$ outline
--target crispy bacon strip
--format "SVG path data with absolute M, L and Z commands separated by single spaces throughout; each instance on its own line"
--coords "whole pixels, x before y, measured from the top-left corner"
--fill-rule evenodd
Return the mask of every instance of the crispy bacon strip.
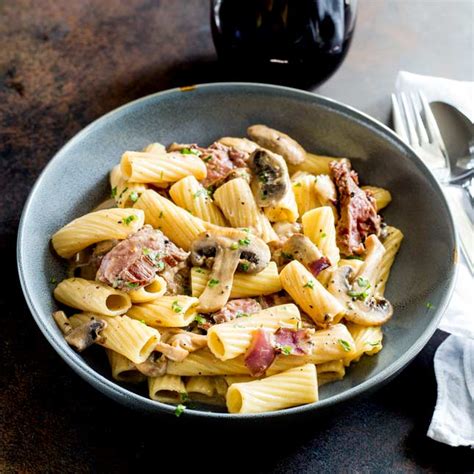
M 295 330 L 288 328 L 281 328 L 276 331 L 274 340 L 277 351 L 285 353 L 287 355 L 303 355 L 312 353 L 313 344 L 311 338 L 312 331 L 308 329 L 301 329 Z
M 246 353 L 244 358 L 244 362 L 249 371 L 252 376 L 257 377 L 262 376 L 273 362 L 276 356 L 276 352 L 272 342 L 271 334 L 263 329 L 258 329 L 254 332 L 251 344 Z

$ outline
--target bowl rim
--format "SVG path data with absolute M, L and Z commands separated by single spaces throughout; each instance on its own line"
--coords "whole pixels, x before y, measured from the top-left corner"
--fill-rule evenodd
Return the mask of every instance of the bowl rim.
M 376 129 L 396 143 L 423 173 L 440 196 L 441 200 L 447 211 L 450 229 L 453 236 L 455 255 L 459 255 L 457 234 L 451 212 L 441 187 L 427 167 L 412 148 L 404 142 L 387 126 L 367 114 L 336 100 L 314 93 L 283 86 L 269 84 L 246 82 L 212 82 L 183 87 L 178 87 L 150 94 L 119 106 L 93 121 L 70 138 L 53 156 L 38 176 L 27 198 L 20 219 L 17 240 L 17 265 L 21 288 L 30 311 L 37 325 L 49 343 L 60 356 L 76 373 L 101 392 L 131 407 L 131 400 L 147 411 L 164 414 L 174 414 L 175 406 L 152 400 L 134 392 L 95 371 L 83 358 L 70 347 L 63 347 L 57 335 L 44 324 L 42 315 L 35 305 L 34 298 L 29 291 L 22 264 L 23 257 L 22 248 L 28 211 L 43 180 L 55 160 L 96 128 L 128 108 L 132 108 L 156 98 L 165 98 L 174 94 L 192 92 L 196 90 L 212 90 L 228 89 L 228 93 L 240 88 L 248 88 L 258 91 L 267 91 L 282 95 L 306 98 L 356 119 L 365 125 Z M 299 414 L 319 411 L 358 396 L 371 389 L 377 388 L 397 374 L 422 350 L 436 330 L 443 315 L 451 299 L 458 273 L 458 262 L 456 257 L 452 259 L 453 273 L 440 303 L 434 310 L 432 319 L 412 346 L 398 359 L 367 380 L 343 392 L 317 402 L 276 411 L 252 414 L 235 414 L 189 409 L 182 414 L 189 419 L 249 420 L 273 418 L 281 418 Z

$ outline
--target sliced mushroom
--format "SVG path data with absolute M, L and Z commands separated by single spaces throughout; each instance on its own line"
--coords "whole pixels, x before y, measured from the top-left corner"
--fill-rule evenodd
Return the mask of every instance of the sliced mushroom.
M 227 137 L 223 137 L 218 140 L 218 142 L 230 148 L 246 153 L 250 154 L 260 147 L 257 144 L 246 138 Z
M 96 342 L 101 342 L 103 339 L 100 333 L 108 324 L 103 320 L 92 317 L 90 320 L 73 329 L 68 320 L 68 319 L 63 311 L 57 311 L 53 313 L 53 318 L 65 336 L 65 340 L 79 352 L 81 352 Z
M 254 175 L 252 186 L 257 204 L 262 207 L 268 207 L 274 205 L 283 198 L 290 188 L 290 182 L 287 165 L 281 156 L 263 149 L 256 149 L 249 158 L 248 164 Z
M 145 362 L 139 364 L 135 364 L 137 370 L 147 377 L 158 377 L 162 376 L 166 374 L 167 364 L 167 358 L 163 355 L 159 356 L 153 351 Z
M 376 326 L 381 325 L 388 321 L 393 314 L 393 308 L 390 302 L 385 298 L 378 296 L 374 296 L 375 282 L 381 260 L 385 250 L 383 246 L 375 235 L 372 235 L 367 238 L 365 243 L 367 251 L 366 258 L 356 275 L 350 266 L 343 266 L 334 271 L 328 286 L 328 291 L 345 304 L 346 309 L 345 318 L 350 321 L 365 326 Z
M 207 313 L 216 311 L 223 307 L 229 298 L 232 286 L 234 274 L 237 269 L 246 273 L 257 273 L 265 269 L 271 259 L 270 250 L 263 240 L 249 233 L 242 230 L 227 228 L 222 228 L 202 233 L 193 243 L 191 250 L 191 260 L 194 266 L 205 266 L 212 268 L 206 288 L 200 297 L 198 309 L 202 312 Z
M 302 146 L 289 136 L 283 133 L 263 125 L 253 125 L 246 130 L 250 138 L 261 146 L 282 156 L 287 163 L 294 165 L 301 163 L 306 159 L 306 153 Z
M 177 329 L 179 330 L 174 331 L 174 334 L 170 333 L 168 338 L 166 338 L 165 342 L 170 345 L 177 348 L 184 350 L 189 354 L 189 352 L 193 352 L 199 349 L 203 348 L 207 346 L 207 336 L 205 335 L 198 334 L 188 331 L 181 330 Z
M 328 260 L 313 243 L 310 239 L 302 234 L 294 234 L 285 242 L 281 249 L 282 258 L 287 261 L 293 259 L 300 261 L 316 278 L 321 271 L 331 266 L 331 264 Z

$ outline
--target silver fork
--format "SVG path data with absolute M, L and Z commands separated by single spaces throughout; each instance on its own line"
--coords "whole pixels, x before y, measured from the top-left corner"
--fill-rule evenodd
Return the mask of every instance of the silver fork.
M 411 146 L 418 155 L 430 169 L 438 181 L 444 186 L 451 184 L 460 185 L 468 194 L 472 207 L 473 195 L 472 174 L 461 180 L 451 178 L 450 160 L 437 123 L 426 98 L 420 91 L 418 95 L 412 93 L 408 94 L 402 92 L 397 96 L 392 93 L 393 119 L 395 131 L 405 142 Z M 448 195 L 448 188 L 443 188 L 448 199 L 454 218 L 464 253 L 471 272 L 474 273 L 474 262 L 473 225 L 466 211 L 458 205 L 453 204 Z

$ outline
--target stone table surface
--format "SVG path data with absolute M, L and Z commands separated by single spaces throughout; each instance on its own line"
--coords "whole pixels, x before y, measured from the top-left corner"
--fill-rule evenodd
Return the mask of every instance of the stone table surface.
M 177 472 L 204 467 L 211 472 L 385 472 L 474 471 L 473 452 L 466 448 L 450 448 L 425 437 L 436 398 L 436 384 L 433 372 L 433 354 L 447 335 L 438 331 L 423 350 L 401 375 L 376 392 L 338 407 L 331 415 L 315 419 L 301 426 L 260 427 L 256 430 L 168 423 L 127 409 L 107 399 L 73 373 L 46 342 L 31 317 L 18 284 L 15 260 L 15 240 L 22 206 L 37 176 L 58 149 L 81 128 L 103 114 L 131 100 L 170 87 L 220 79 L 209 27 L 209 6 L 206 0 L 0 0 L 0 188 L 3 196 L 0 206 L 0 253 L 4 267 L 0 297 L 1 338 L 0 355 L 0 472 L 126 472 L 153 467 L 158 471 L 168 465 Z M 399 0 L 361 0 L 354 42 L 343 67 L 318 92 L 358 108 L 387 123 L 390 110 L 389 97 L 398 69 L 473 81 L 473 1 Z

